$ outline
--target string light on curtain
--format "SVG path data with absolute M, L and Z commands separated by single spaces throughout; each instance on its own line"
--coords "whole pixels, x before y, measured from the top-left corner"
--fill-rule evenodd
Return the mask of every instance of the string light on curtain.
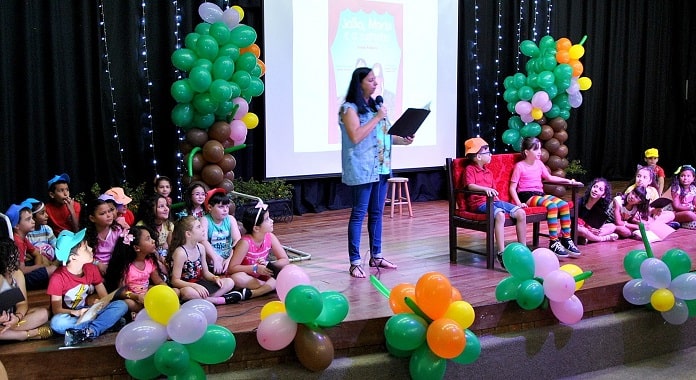
M 535 42 L 539 41 L 538 37 L 537 26 L 537 21 L 539 12 L 538 11 L 538 0 L 534 0 L 534 14 L 533 19 L 532 34 L 533 38 L 531 39 Z
M 116 116 L 116 103 L 114 99 L 114 92 L 113 79 L 111 73 L 111 64 L 109 55 L 107 34 L 107 30 L 105 20 L 103 0 L 99 2 L 100 18 L 101 39 L 103 42 L 104 47 L 105 73 L 107 75 L 109 83 L 109 94 L 112 106 L 112 114 L 111 123 L 113 131 L 113 138 L 117 147 L 122 171 L 122 181 L 125 181 L 126 177 L 126 165 L 124 164 L 123 155 L 124 149 L 122 148 L 118 131 Z
M 480 65 L 478 59 L 478 36 L 479 30 L 478 3 L 474 0 L 474 40 L 473 55 L 475 66 L 475 75 L 476 83 L 474 91 L 476 92 L 477 102 L 477 119 L 475 127 L 475 132 L 476 136 L 480 136 L 481 130 L 481 121 L 482 115 L 481 106 L 482 100 L 481 102 L 480 83 Z
M 520 60 L 521 56 L 518 48 L 520 45 L 522 38 L 522 25 L 524 18 L 525 0 L 521 0 L 519 6 L 519 12 L 517 28 L 516 43 L 515 47 L 517 50 L 515 55 L 516 57 L 516 71 L 520 71 Z
M 157 159 L 155 147 L 154 131 L 152 119 L 151 90 L 153 85 L 149 77 L 148 60 L 147 33 L 146 10 L 146 4 L 144 0 L 141 4 L 142 13 L 141 16 L 141 45 L 140 56 L 142 59 L 142 65 L 141 67 L 146 84 L 145 90 L 146 92 L 144 100 L 147 106 L 145 115 L 146 121 L 145 127 L 150 138 L 150 142 L 149 146 L 152 151 L 152 164 L 156 173 L 158 173 L 157 166 Z
M 547 10 L 546 19 L 547 23 L 546 28 L 546 33 L 547 35 L 551 35 L 551 17 L 553 5 L 551 0 L 548 0 L 547 5 Z
M 497 138 L 496 128 L 500 119 L 498 101 L 501 96 L 500 88 L 501 66 L 500 58 L 502 49 L 502 0 L 498 0 L 497 5 L 497 18 L 496 41 L 496 54 L 495 63 L 496 71 L 495 82 L 496 94 L 494 108 L 494 125 L 493 123 L 491 150 L 494 154 L 496 152 Z
M 178 194 L 183 194 L 182 173 L 185 169 L 184 156 L 180 149 L 181 145 L 185 140 L 185 134 L 181 128 L 177 128 L 177 130 L 179 145 L 176 150 L 176 158 L 178 163 L 177 168 L 177 176 L 176 183 L 177 181 Z M 182 48 L 180 33 L 180 28 L 182 19 L 181 10 L 179 6 L 178 0 L 173 0 L 171 4 L 174 10 L 174 19 L 175 29 L 174 33 L 175 37 L 175 50 Z M 174 68 L 174 73 L 177 80 L 183 79 L 182 71 L 173 66 Z

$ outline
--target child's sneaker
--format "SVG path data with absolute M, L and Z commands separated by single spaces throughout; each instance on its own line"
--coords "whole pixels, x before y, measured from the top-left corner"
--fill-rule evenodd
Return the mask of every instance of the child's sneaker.
M 66 330 L 65 335 L 64 346 L 69 347 L 77 345 L 87 341 L 91 341 L 94 337 L 94 333 L 90 329 L 86 328 L 87 329 L 70 329 Z
M 503 260 L 503 251 L 496 253 L 496 256 L 497 260 L 502 268 L 502 269 L 506 270 Z
M 549 248 L 557 257 L 564 258 L 569 256 L 569 254 L 566 250 L 562 245 L 560 241 L 556 240 L 551 240 L 550 243 Z
M 563 247 L 565 248 L 568 253 L 570 257 L 578 257 L 582 254 L 581 253 L 574 243 L 572 239 L 570 238 L 561 238 L 561 242 Z

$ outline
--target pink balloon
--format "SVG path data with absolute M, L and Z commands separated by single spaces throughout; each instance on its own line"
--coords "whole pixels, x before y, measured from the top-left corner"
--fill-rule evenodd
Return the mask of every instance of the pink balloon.
M 532 110 L 532 104 L 526 101 L 518 101 L 515 106 L 515 110 L 519 115 L 530 114 Z
M 578 92 L 570 94 L 568 98 L 570 106 L 573 108 L 577 108 L 582 104 L 583 100 L 582 94 L 578 91 Z
M 175 341 L 182 344 L 189 344 L 194 342 L 201 338 L 206 331 L 208 324 L 207 318 L 201 311 L 191 308 L 180 308 L 170 319 L 167 324 L 167 332 L 170 338 Z
M 532 253 L 535 265 L 535 269 L 534 276 L 537 277 L 543 278 L 549 273 L 554 271 L 559 270 L 560 265 L 557 257 L 552 251 L 547 248 L 536 248 Z
M 543 112 L 548 112 L 552 107 L 553 103 L 550 100 L 545 103 L 545 104 L 540 107 Z
M 534 121 L 534 120 L 533 116 L 529 113 L 525 113 L 527 114 L 520 114 L 521 120 L 526 123 L 530 123 L 530 122 Z
M 302 268 L 294 264 L 287 264 L 280 272 L 277 277 L 276 286 L 276 292 L 281 302 L 284 302 L 287 293 L 294 287 L 298 285 L 310 285 L 311 283 L 310 278 Z
M 232 120 L 230 123 L 231 130 L 230 134 L 230 138 L 234 141 L 236 145 L 244 142 L 246 138 L 247 134 L 247 128 L 245 124 L 240 120 Z
M 584 312 L 584 308 L 582 303 L 576 295 L 574 295 L 563 302 L 550 301 L 550 306 L 553 313 L 560 322 L 568 324 L 574 324 L 581 320 Z
M 207 324 L 213 324 L 216 322 L 218 314 L 215 305 L 209 301 L 202 299 L 192 299 L 185 302 L 181 307 L 181 309 L 191 309 L 196 310 L 202 313 L 206 318 Z
M 549 97 L 547 93 L 544 91 L 539 91 L 534 94 L 532 98 L 531 103 L 533 107 L 540 108 L 549 101 Z
M 292 320 L 285 312 L 270 314 L 260 322 L 257 331 L 257 341 L 265 350 L 274 351 L 280 350 L 288 346 L 293 340 L 297 331 L 297 323 Z
M 231 100 L 234 104 L 238 105 L 238 109 L 235 114 L 234 117 L 235 120 L 239 120 L 248 113 L 249 107 L 248 103 L 244 98 L 238 97 Z
M 562 302 L 574 295 L 575 289 L 575 282 L 572 275 L 559 269 L 560 270 L 552 271 L 543 277 L 543 286 L 545 295 L 552 301 Z
M 115 347 L 120 356 L 129 360 L 140 360 L 148 357 L 154 354 L 164 342 L 168 339 L 166 327 L 152 320 L 133 321 L 122 328 L 119 332 L 115 341 Z
M 222 21 L 226 24 L 229 29 L 232 29 L 238 25 L 240 20 L 239 19 L 240 16 L 236 9 L 230 7 L 223 12 L 221 17 Z

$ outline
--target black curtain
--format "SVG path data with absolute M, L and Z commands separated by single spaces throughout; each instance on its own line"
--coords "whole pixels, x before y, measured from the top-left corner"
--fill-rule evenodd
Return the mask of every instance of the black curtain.
M 46 198 L 46 181 L 55 174 L 66 172 L 72 176 L 72 192 L 87 192 L 95 182 L 103 188 L 127 182 L 133 185 L 151 181 L 157 174 L 180 178 L 179 133 L 169 119 L 174 102 L 168 91 L 177 74 L 170 62 L 178 31 L 181 41 L 201 21 L 197 13 L 201 0 L 158 1 L 124 0 L 5 0 L 0 5 L 0 136 L 4 148 L 0 154 L 4 174 L 0 183 L 0 211 L 27 197 Z M 580 158 L 593 174 L 615 179 L 631 178 L 636 164 L 641 162 L 643 149 L 654 146 L 661 150 L 660 164 L 669 172 L 682 163 L 695 163 L 696 117 L 694 109 L 696 58 L 694 7 L 690 1 L 617 0 L 613 1 L 551 1 L 551 15 L 547 15 L 549 1 L 505 1 L 459 0 L 458 122 L 457 145 L 460 150 L 464 140 L 478 133 L 494 144 L 497 151 L 510 150 L 501 140 L 509 115 L 501 90 L 503 78 L 525 67 L 518 54 L 518 39 L 540 39 L 545 33 L 547 23 L 554 38 L 567 37 L 576 43 L 587 34 L 584 75 L 591 78 L 594 86 L 584 93 L 584 104 L 571 112 L 568 130 L 569 158 Z M 294 181 L 296 212 L 314 212 L 348 206 L 348 192 L 338 178 Z M 248 132 L 248 148 L 235 153 L 237 160 L 236 177 L 261 179 L 264 172 L 264 100 L 262 95 L 251 102 L 251 110 L 260 116 L 260 127 Z M 431 170 L 397 173 L 410 178 L 415 200 L 444 198 L 444 172 Z M 224 9 L 229 5 L 240 5 L 245 11 L 244 23 L 255 28 L 258 35 L 257 43 L 263 48 L 262 6 L 273 6 L 273 1 L 244 0 L 236 1 L 214 1 Z M 143 43 L 147 43 L 147 56 L 143 55 Z M 177 13 L 181 16 L 177 27 L 174 17 Z

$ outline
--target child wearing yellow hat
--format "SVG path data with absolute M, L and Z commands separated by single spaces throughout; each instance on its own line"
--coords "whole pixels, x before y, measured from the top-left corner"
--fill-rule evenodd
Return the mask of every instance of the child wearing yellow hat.
M 647 165 L 652 168 L 655 173 L 657 181 L 657 185 L 660 196 L 664 192 L 665 174 L 664 169 L 657 164 L 659 158 L 659 154 L 658 149 L 654 148 L 648 148 L 644 153 L 644 159 Z

